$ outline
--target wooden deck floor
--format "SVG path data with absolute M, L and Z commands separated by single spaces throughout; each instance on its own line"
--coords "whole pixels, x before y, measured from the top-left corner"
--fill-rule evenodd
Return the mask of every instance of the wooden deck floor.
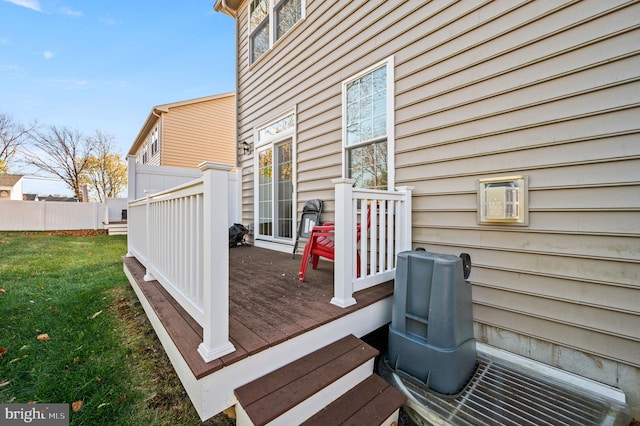
M 367 306 L 391 295 L 393 291 L 393 281 L 354 294 L 358 304 L 343 309 L 329 303 L 333 295 L 333 263 L 321 262 L 318 269 L 308 271 L 305 283 L 299 283 L 297 274 L 300 264 L 300 255 L 294 259 L 288 254 L 247 246 L 240 246 L 230 250 L 230 339 L 237 351 L 206 364 L 197 352 L 197 347 L 202 340 L 202 329 L 156 281 L 147 282 L 143 281 L 144 267 L 134 258 L 123 258 L 124 264 L 142 291 L 189 366 L 195 377 L 199 379 L 226 366 Z

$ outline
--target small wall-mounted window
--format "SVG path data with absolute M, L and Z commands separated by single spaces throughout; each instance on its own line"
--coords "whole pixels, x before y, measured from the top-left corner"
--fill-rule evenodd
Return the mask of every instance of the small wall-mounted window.
M 503 177 L 484 179 L 478 180 L 478 224 L 493 224 L 500 223 L 520 225 L 524 226 L 528 225 L 528 182 L 526 176 L 512 176 L 508 177 Z

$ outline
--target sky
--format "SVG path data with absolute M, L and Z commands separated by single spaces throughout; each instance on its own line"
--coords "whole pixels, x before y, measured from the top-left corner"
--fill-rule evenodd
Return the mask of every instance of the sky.
M 25 125 L 37 120 L 42 125 L 64 126 L 88 135 L 97 130 L 114 135 L 118 151 L 124 158 L 153 107 L 157 105 L 235 91 L 235 21 L 228 16 L 213 10 L 214 0 L 0 0 L 0 112 Z M 9 173 L 25 174 L 24 193 L 55 194 L 67 195 L 72 193 L 62 184 L 34 177 L 43 173 L 18 167 Z

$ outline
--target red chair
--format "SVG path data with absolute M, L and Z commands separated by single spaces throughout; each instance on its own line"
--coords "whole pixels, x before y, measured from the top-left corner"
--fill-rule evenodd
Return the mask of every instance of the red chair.
M 299 274 L 299 279 L 302 283 L 305 278 L 308 264 L 311 263 L 313 269 L 317 269 L 319 258 L 323 257 L 331 260 L 335 260 L 335 244 L 334 240 L 335 232 L 335 224 L 325 223 L 324 225 L 318 226 L 314 226 L 312 230 L 304 250 L 301 262 Z M 360 253 L 357 251 L 356 269 L 358 278 L 360 275 Z M 358 223 L 356 235 L 356 244 L 361 240 L 361 231 L 360 226 Z M 370 208 L 367 212 L 367 229 L 370 224 Z

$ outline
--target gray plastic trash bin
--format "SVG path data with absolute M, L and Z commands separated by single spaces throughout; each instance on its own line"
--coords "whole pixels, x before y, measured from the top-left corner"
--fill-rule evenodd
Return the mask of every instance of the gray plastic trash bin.
M 421 251 L 410 251 L 398 253 L 392 319 L 389 331 L 389 341 L 388 358 L 389 365 L 399 373 L 410 377 L 436 392 L 444 394 L 456 394 L 462 390 L 475 370 L 476 362 L 476 349 L 473 331 L 471 284 L 465 280 L 462 259 L 454 255 L 440 254 Z

